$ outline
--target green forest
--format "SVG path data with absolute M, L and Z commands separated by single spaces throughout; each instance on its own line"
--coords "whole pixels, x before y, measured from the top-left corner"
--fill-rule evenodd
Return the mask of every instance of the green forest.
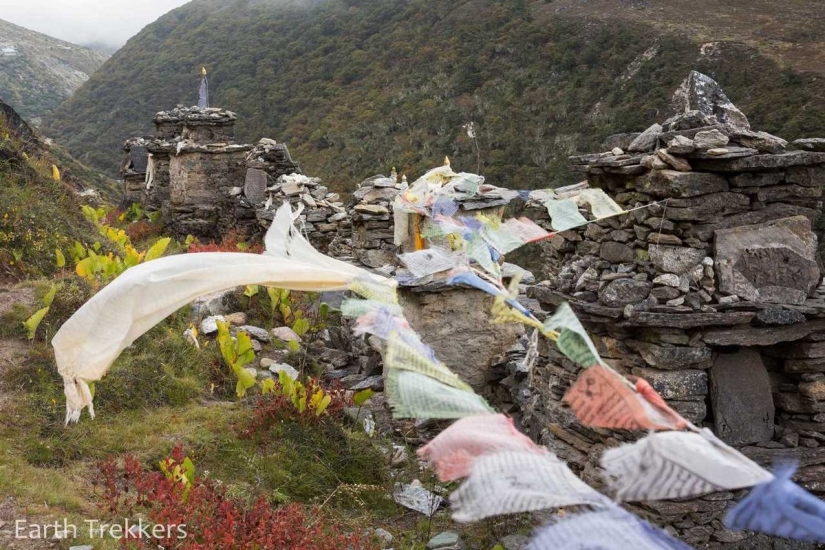
M 593 151 L 608 134 L 640 130 L 668 116 L 671 93 L 692 68 L 714 77 L 750 119 L 753 127 L 791 139 L 816 134 L 825 124 L 825 103 L 816 80 L 783 68 L 742 43 L 722 43 L 713 55 L 703 56 L 697 43 L 675 34 L 665 35 L 638 23 L 564 17 L 536 17 L 545 0 L 330 0 L 325 2 L 195 1 L 166 15 L 134 37 L 46 121 L 45 134 L 58 138 L 77 159 L 115 175 L 120 157 L 120 146 L 127 137 L 151 133 L 151 118 L 156 111 L 196 102 L 200 68 L 205 65 L 211 76 L 212 104 L 239 113 L 238 138 L 247 142 L 266 136 L 286 143 L 306 173 L 322 177 L 337 191 L 351 190 L 358 181 L 396 166 L 413 177 L 449 156 L 459 170 L 480 171 L 491 183 L 517 188 L 538 188 L 576 182 L 565 158 L 573 153 Z M 464 126 L 472 122 L 477 138 L 471 140 Z M 633 64 L 643 53 L 653 51 L 652 59 Z

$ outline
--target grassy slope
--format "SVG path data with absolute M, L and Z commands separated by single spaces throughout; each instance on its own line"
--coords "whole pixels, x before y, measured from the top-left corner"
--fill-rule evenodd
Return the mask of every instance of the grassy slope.
M 282 8 L 278 2 L 235 0 L 219 9 L 213 2 L 195 1 L 164 16 L 129 42 L 49 120 L 48 131 L 84 162 L 113 171 L 119 158 L 118 147 L 125 137 L 146 133 L 153 113 L 178 103 L 193 104 L 201 65 L 209 67 L 215 104 L 240 113 L 239 137 L 249 141 L 265 135 L 286 142 L 307 172 L 325 177 L 335 188 L 351 188 L 357 180 L 395 165 L 414 174 L 449 155 L 461 169 L 476 170 L 479 158 L 462 125 L 476 123 L 481 170 L 497 184 L 534 188 L 572 180 L 564 158 L 573 152 L 591 150 L 609 133 L 642 129 L 666 113 L 671 92 L 694 67 L 715 77 L 758 128 L 791 138 L 815 134 L 825 125 L 825 100 L 816 79 L 780 65 L 769 47 L 763 57 L 758 39 L 744 43 L 724 25 L 687 27 L 673 30 L 685 15 L 672 8 L 643 11 L 599 5 L 587 2 L 508 0 L 500 3 L 486 0 L 332 0 L 307 8 Z M 769 8 L 762 2 L 736 11 L 744 22 Z M 657 44 L 656 54 L 625 80 L 630 65 Z M 794 0 L 792 14 L 802 21 L 814 1 Z M 733 38 L 703 52 L 703 41 Z

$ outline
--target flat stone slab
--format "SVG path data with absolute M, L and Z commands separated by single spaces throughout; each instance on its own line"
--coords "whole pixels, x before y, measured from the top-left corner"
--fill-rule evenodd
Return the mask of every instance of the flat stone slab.
M 755 312 L 708 313 L 692 313 L 676 314 L 641 312 L 634 312 L 628 319 L 620 324 L 628 327 L 639 326 L 678 328 L 690 328 L 714 326 L 730 326 L 750 323 L 755 316 Z
M 708 377 L 706 372 L 701 370 L 688 370 L 664 371 L 656 369 L 633 368 L 633 375 L 641 377 L 648 381 L 661 396 L 666 399 L 683 398 L 683 397 L 704 395 L 708 393 Z
M 744 172 L 786 168 L 796 166 L 809 166 L 825 164 L 825 152 L 793 151 L 779 154 L 764 154 L 732 159 L 695 159 L 692 163 L 695 169 L 723 172 Z
M 763 224 L 725 229 L 715 231 L 715 266 L 720 292 L 735 295 L 750 301 L 790 304 L 802 304 L 819 282 L 820 274 L 816 256 L 817 250 L 817 237 L 811 230 L 811 221 L 802 215 L 768 222 Z
M 726 179 L 715 174 L 696 172 L 687 172 L 671 170 L 659 170 L 650 172 L 646 176 L 636 179 L 636 190 L 658 197 L 687 198 L 712 193 L 728 191 L 729 187 Z
M 769 375 L 759 353 L 749 349 L 743 349 L 735 353 L 718 355 L 710 370 L 710 392 L 711 404 L 714 414 L 714 430 L 717 436 L 730 445 L 740 445 L 772 440 L 774 430 L 774 418 L 775 412 Z
M 753 327 L 705 331 L 701 339 L 708 344 L 722 346 L 736 345 L 747 346 L 772 345 L 783 342 L 792 342 L 803 338 L 816 331 L 825 330 L 825 319 L 785 326 L 771 327 Z

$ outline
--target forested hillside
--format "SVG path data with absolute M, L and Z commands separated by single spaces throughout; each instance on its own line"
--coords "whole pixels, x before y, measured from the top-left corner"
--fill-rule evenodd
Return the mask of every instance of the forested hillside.
M 15 109 L 31 123 L 38 125 L 41 119 L 72 94 L 109 56 L 104 53 L 66 42 L 0 20 L 0 98 Z
M 687 14 L 625 2 L 605 13 L 578 1 L 512 0 L 331 0 L 324 2 L 288 2 L 272 0 L 196 0 L 160 18 L 125 45 L 47 121 L 46 133 L 59 139 L 80 160 L 113 173 L 118 165 L 120 144 L 128 137 L 148 133 L 153 112 L 179 104 L 194 104 L 201 65 L 211 72 L 212 103 L 239 113 L 239 139 L 251 141 L 265 135 L 286 143 L 306 172 L 323 177 L 338 189 L 350 188 L 360 179 L 393 166 L 416 175 L 448 154 L 458 168 L 481 172 L 497 184 L 533 188 L 574 181 L 565 160 L 572 153 L 591 150 L 610 133 L 643 129 L 669 109 L 671 92 L 693 68 L 714 77 L 757 127 L 789 139 L 820 133 L 825 126 L 825 102 L 817 71 L 798 72 L 777 53 L 784 37 L 743 40 L 736 32 L 736 14 L 761 17 L 757 10 L 775 10 L 770 3 L 737 3 L 728 25 L 680 27 Z M 788 11 L 803 20 L 816 1 L 795 0 Z M 466 124 L 473 123 L 476 141 L 467 136 Z

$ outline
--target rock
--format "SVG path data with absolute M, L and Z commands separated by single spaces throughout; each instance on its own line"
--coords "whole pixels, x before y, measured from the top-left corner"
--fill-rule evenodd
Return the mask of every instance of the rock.
M 605 305 L 609 307 L 623 307 L 628 304 L 635 304 L 644 300 L 650 294 L 651 284 L 647 282 L 637 281 L 633 279 L 618 279 L 608 283 L 599 293 L 599 300 Z
M 698 400 L 691 400 L 668 400 L 668 405 L 687 420 L 698 425 L 702 424 L 707 415 L 707 408 L 704 399 Z
M 658 171 L 668 169 L 670 166 L 663 161 L 657 156 L 655 155 L 646 155 L 641 159 L 640 164 L 649 170 L 654 171 Z
M 198 297 L 193 304 L 193 312 L 197 315 L 204 313 L 211 315 L 224 315 L 229 311 L 228 308 L 232 301 L 232 296 L 235 290 L 229 290 Z
M 669 197 L 678 198 L 684 198 L 726 191 L 729 189 L 727 180 L 715 174 L 696 172 L 682 172 L 671 170 L 662 170 L 649 173 L 636 179 L 636 190 L 661 198 Z
M 742 158 L 735 158 L 723 160 L 692 160 L 693 169 L 704 169 L 722 172 L 748 172 L 804 166 L 812 166 L 825 163 L 825 152 L 792 151 L 775 155 L 767 154 L 746 156 Z
M 710 348 L 704 345 L 694 346 L 676 346 L 665 344 L 657 344 L 635 341 L 628 341 L 629 347 L 638 351 L 647 364 L 655 368 L 668 370 L 681 369 L 688 365 L 695 369 L 704 369 L 709 367 L 712 354 Z
M 805 315 L 798 311 L 778 308 L 770 308 L 757 311 L 755 322 L 762 325 L 772 326 L 779 325 L 790 325 L 800 323 L 804 323 L 806 319 Z
M 791 304 L 802 304 L 819 283 L 820 272 L 817 263 L 817 237 L 811 230 L 811 221 L 802 215 L 759 224 L 715 231 L 716 271 L 720 292 L 738 295 L 750 301 Z
M 443 502 L 443 498 L 435 494 L 424 488 L 419 480 L 415 480 L 411 483 L 407 484 L 397 483 L 393 495 L 393 500 L 399 504 L 405 507 L 425 515 L 431 517 Z
M 206 317 L 200 324 L 199 331 L 201 335 L 210 335 L 218 333 L 217 321 L 225 322 L 224 316 L 218 315 Z
M 659 245 L 666 245 L 677 246 L 682 244 L 682 240 L 674 235 L 663 233 L 650 233 L 648 236 L 648 242 Z
M 386 530 L 382 528 L 375 528 L 372 533 L 379 538 L 386 545 L 392 544 L 393 539 L 393 535 Z
M 810 151 L 821 152 L 825 152 L 825 138 L 806 138 L 804 139 L 798 139 L 792 142 L 794 145 L 803 150 Z
M 266 171 L 256 168 L 248 168 L 246 173 L 244 187 L 244 194 L 251 205 L 256 205 L 265 201 L 267 196 L 268 177 Z
M 359 391 L 367 389 L 371 389 L 374 391 L 384 391 L 384 382 L 383 375 L 377 375 L 369 376 L 363 380 L 351 386 L 350 389 L 355 391 Z
M 69 547 L 69 550 L 94 550 L 93 546 L 91 545 L 81 545 L 79 546 L 73 546 Z
M 613 155 L 618 156 L 620 156 L 624 154 L 624 152 L 621 148 L 617 147 L 614 147 L 611 151 Z
M 817 402 L 825 401 L 825 380 L 819 379 L 814 381 L 799 383 L 799 392 L 802 396 Z
M 740 445 L 772 440 L 774 432 L 774 409 L 770 379 L 767 371 L 759 353 L 749 349 L 742 349 L 735 353 L 728 354 L 722 353 L 717 356 L 710 370 L 710 390 L 711 404 L 714 415 L 714 433 L 729 445 Z
M 436 293 L 419 293 L 399 287 L 399 300 L 404 309 L 405 315 L 411 326 L 435 352 L 437 357 L 474 389 L 481 390 L 488 384 L 491 368 L 499 356 L 506 352 L 524 332 L 523 327 L 515 324 L 494 324 L 490 313 L 493 303 L 492 297 L 476 289 L 455 288 Z M 456 342 L 463 343 L 457 347 Z
M 711 150 L 713 149 L 722 148 L 730 142 L 729 137 L 717 130 L 711 130 L 697 133 L 694 138 L 694 143 L 697 149 Z
M 738 130 L 750 130 L 750 125 L 747 118 L 730 100 L 719 85 L 711 78 L 696 71 L 692 71 L 674 94 L 674 104 L 678 111 L 685 112 L 696 110 L 705 115 L 712 116 L 720 123 Z
M 825 166 L 797 166 L 788 168 L 784 174 L 786 183 L 821 189 L 825 184 Z
M 688 370 L 666 371 L 644 368 L 633 368 L 633 375 L 641 377 L 648 381 L 661 396 L 666 399 L 704 395 L 708 393 L 708 377 L 706 372 L 701 370 Z
M 231 326 L 235 327 L 247 324 L 248 318 L 247 314 L 243 312 L 235 312 L 230 314 L 224 315 L 225 322 L 229 323 Z
M 655 287 L 651 290 L 650 295 L 661 301 L 665 301 L 675 299 L 681 295 L 680 291 L 676 287 L 664 286 Z
M 654 278 L 653 283 L 663 285 L 669 287 L 677 288 L 678 289 L 681 285 L 681 281 L 679 276 L 671 273 L 665 273 Z
M 358 204 L 353 208 L 356 212 L 368 214 L 373 215 L 385 215 L 389 214 L 389 210 L 385 207 L 380 205 L 370 204 Z
M 758 173 L 748 173 L 738 174 L 730 178 L 731 186 L 737 188 L 744 188 L 776 185 L 784 180 L 784 174 L 781 172 L 760 172 Z
M 302 341 L 301 337 L 294 332 L 290 327 L 283 326 L 274 328 L 270 331 L 271 336 L 280 340 L 284 342 L 294 341 L 299 343 L 303 342 Z
M 808 336 L 815 332 L 825 329 L 825 319 L 784 326 L 759 328 L 755 327 L 709 330 L 704 333 L 702 338 L 706 343 L 719 346 L 741 345 L 746 346 L 769 345 L 785 342 L 792 342 Z M 794 357 L 793 353 L 802 353 L 801 357 L 805 357 L 804 353 L 811 353 L 812 349 L 798 348 L 784 350 L 790 357 Z M 786 363 L 786 370 L 791 362 L 790 358 Z M 818 366 L 814 366 L 813 371 L 818 370 Z M 805 372 L 802 365 L 800 372 Z M 792 370 L 788 372 L 796 372 Z
M 252 338 L 261 342 L 270 342 L 271 340 L 270 334 L 264 329 L 262 328 L 250 325 L 245 325 L 237 327 L 236 331 L 241 331 L 246 333 Z
M 281 372 L 285 372 L 292 380 L 296 380 L 299 376 L 299 372 L 291 366 L 285 363 L 274 363 L 267 366 L 269 372 L 273 373 L 276 377 L 279 376 Z M 263 367 L 263 359 L 261 363 Z
M 465 547 L 458 534 L 450 531 L 446 531 L 441 533 L 440 533 L 429 540 L 426 545 L 426 550 L 463 550 Z
M 697 110 L 687 110 L 676 115 L 666 120 L 663 124 L 669 132 L 686 131 L 701 129 L 710 126 L 718 125 L 718 121 L 712 116 L 707 115 Z M 695 131 L 689 136 L 695 135 Z
M 648 312 L 635 312 L 628 318 L 627 325 L 632 326 L 666 327 L 683 329 L 712 326 L 729 326 L 749 323 L 756 314 L 750 312 L 716 313 L 707 312 L 703 313 L 675 314 Z
M 634 261 L 634 254 L 632 249 L 627 245 L 611 241 L 608 241 L 601 244 L 600 251 L 600 256 L 604 259 L 611 263 L 617 264 L 626 263 L 630 263 Z
M 655 152 L 659 158 L 677 171 L 687 172 L 691 171 L 691 165 L 684 159 L 673 156 L 668 149 L 660 149 Z
M 657 124 L 653 124 L 643 132 L 627 147 L 627 151 L 634 152 L 642 152 L 653 151 L 659 136 L 663 129 L 661 125 Z
M 696 145 L 692 139 L 681 135 L 676 135 L 667 142 L 667 148 L 669 153 L 674 154 L 689 154 L 696 150 Z
M 784 152 L 787 146 L 787 141 L 783 139 L 763 131 L 757 132 L 747 132 L 734 135 L 736 140 L 745 147 L 757 149 L 759 152 L 764 153 L 776 154 Z

